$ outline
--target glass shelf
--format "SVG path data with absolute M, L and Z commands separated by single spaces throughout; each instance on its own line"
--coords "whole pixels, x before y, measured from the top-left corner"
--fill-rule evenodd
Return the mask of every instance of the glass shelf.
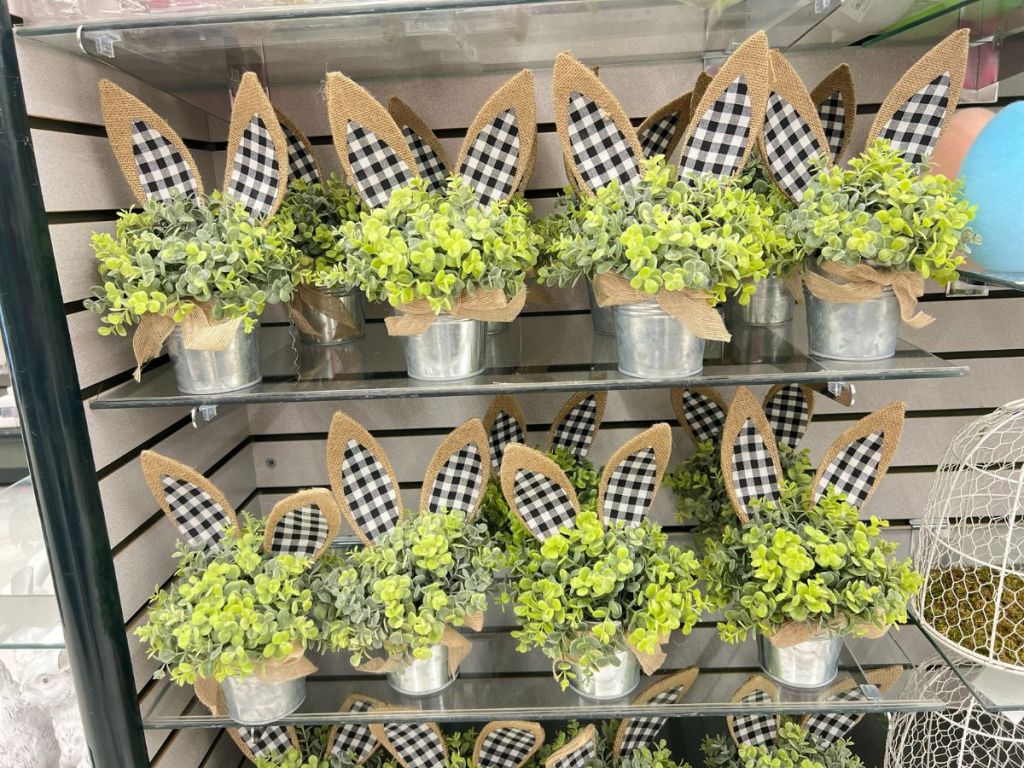
M 617 371 L 615 338 L 593 334 L 589 313 L 521 317 L 506 331 L 488 337 L 487 366 L 482 375 L 458 381 L 438 382 L 417 381 L 406 377 L 401 339 L 388 337 L 383 322 L 367 322 L 365 338 L 347 345 L 325 346 L 299 344 L 296 333 L 289 324 L 262 328 L 261 336 L 263 382 L 248 389 L 216 395 L 188 395 L 179 393 L 169 365 L 145 372 L 140 385 L 130 381 L 109 390 L 90 404 L 94 409 L 309 401 L 492 394 L 507 392 L 650 389 L 674 386 L 722 386 L 785 383 L 818 383 L 866 380 L 951 377 L 964 375 L 968 368 L 944 361 L 901 340 L 895 358 L 873 362 L 818 361 L 808 356 L 804 317 L 798 312 L 793 322 L 783 326 L 735 329 L 732 343 L 708 343 L 703 372 L 696 376 L 667 380 L 635 379 Z
M 984 0 L 915 0 L 899 19 L 879 32 L 861 41 L 862 45 L 869 46 L 899 39 L 901 43 L 916 40 L 938 40 L 959 28 L 962 18 L 967 15 L 975 15 L 987 5 L 992 5 Z
M 957 269 L 962 281 L 991 285 L 1020 291 L 1024 291 L 1024 272 L 1008 272 L 992 271 L 980 266 L 976 266 L 969 269 Z

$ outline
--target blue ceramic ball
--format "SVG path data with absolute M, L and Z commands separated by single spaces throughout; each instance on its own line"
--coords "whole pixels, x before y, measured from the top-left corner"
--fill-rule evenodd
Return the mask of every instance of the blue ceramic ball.
M 1021 201 L 1024 197 L 1024 102 L 1016 102 L 1002 109 L 983 129 L 969 150 L 960 167 L 960 175 L 964 180 L 963 196 L 978 208 L 972 225 L 984 242 L 971 247 L 971 258 L 991 270 L 1007 272 L 1024 272 L 1024 216 L 1021 211 Z

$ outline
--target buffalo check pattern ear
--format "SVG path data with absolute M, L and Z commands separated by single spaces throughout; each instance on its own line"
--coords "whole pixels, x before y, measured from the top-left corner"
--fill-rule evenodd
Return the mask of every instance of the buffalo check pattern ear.
M 658 155 L 667 156 L 669 147 L 677 131 L 681 116 L 677 113 L 668 115 L 638 131 L 638 137 L 645 157 L 652 157 Z
M 804 728 L 811 737 L 818 740 L 825 746 L 830 746 L 848 734 L 860 721 L 864 717 L 864 713 L 848 712 L 841 713 L 817 713 L 806 718 L 802 724 Z M 830 697 L 829 701 L 851 702 L 860 701 L 866 698 L 858 688 L 854 688 Z
M 820 121 L 828 143 L 833 162 L 838 162 L 843 147 L 846 118 L 846 113 L 841 92 L 837 90 L 818 104 L 817 108 Z
M 348 159 L 352 172 L 353 182 L 371 208 L 386 206 L 393 190 L 410 182 L 414 176 L 403 160 L 383 141 L 372 131 L 350 120 L 347 126 Z
M 482 730 L 474 748 L 474 764 L 480 768 L 518 768 L 534 754 L 543 742 L 543 731 L 538 723 L 528 722 L 513 721 L 490 723 Z
M 509 108 L 500 113 L 480 131 L 468 146 L 458 171 L 474 190 L 481 203 L 485 205 L 507 198 L 514 192 L 517 167 L 521 154 L 520 147 L 519 128 L 515 111 Z
M 778 443 L 783 443 L 794 448 L 799 444 L 810 422 L 812 406 L 812 392 L 797 384 L 790 384 L 780 387 L 774 387 L 767 395 L 764 405 L 764 412 Z
M 141 120 L 132 123 L 132 150 L 138 169 L 139 180 L 148 198 L 166 201 L 176 196 L 197 197 L 199 193 L 195 178 L 188 163 L 172 142 Z
M 264 553 L 274 556 L 288 554 L 314 559 L 321 557 L 337 535 L 340 525 L 340 515 L 335 501 L 330 491 L 321 488 L 300 491 L 285 498 L 275 505 L 267 521 L 264 543 Z
M 816 172 L 813 161 L 827 151 L 821 146 L 811 125 L 803 119 L 791 103 L 778 93 L 772 93 L 768 100 L 764 129 L 764 159 L 776 183 L 785 194 L 795 201 L 799 201 Z
M 810 95 L 816 110 L 829 151 L 833 163 L 838 163 L 852 137 L 857 109 L 856 97 L 851 70 L 847 64 L 841 64 L 826 75 L 813 90 Z
M 488 445 L 493 473 L 499 473 L 506 447 L 512 443 L 526 444 L 527 433 L 525 419 L 518 401 L 511 395 L 498 395 L 492 401 L 485 415 L 483 424 L 488 436 Z
M 578 457 L 585 457 L 589 451 L 602 418 L 607 397 L 606 393 L 575 393 L 566 402 L 555 419 L 549 432 L 548 449 L 552 450 L 556 448 L 567 450 Z
M 707 393 L 693 389 L 672 391 L 672 400 L 677 417 L 687 428 L 695 443 L 719 441 L 726 418 L 726 410 L 721 402 Z
M 639 178 L 640 167 L 626 136 L 598 104 L 578 92 L 569 94 L 568 137 L 576 167 L 586 187 L 591 190 L 599 189 L 614 181 L 624 186 L 630 184 Z
M 540 452 L 520 444 L 511 444 L 507 448 L 500 472 L 502 489 L 513 509 L 534 537 L 542 541 L 554 534 L 562 527 L 570 528 L 574 526 L 579 507 L 574 488 L 562 469 L 553 461 Z
M 944 72 L 919 90 L 904 103 L 892 116 L 879 133 L 879 137 L 887 140 L 911 162 L 918 162 L 933 151 L 940 135 L 944 119 L 949 106 L 950 86 L 950 72 Z
M 275 205 L 282 180 L 272 138 L 262 118 L 254 115 L 244 131 L 235 152 L 231 174 L 226 187 L 226 192 L 242 203 L 254 218 L 263 218 L 271 213 Z
M 755 498 L 776 501 L 780 498 L 780 483 L 781 467 L 776 443 L 772 435 L 770 426 L 757 400 L 747 387 L 739 387 L 730 406 L 722 437 L 721 469 L 729 497 L 737 514 L 742 522 L 747 522 L 751 515 L 751 503 Z
M 316 183 L 320 181 L 320 174 L 317 162 L 310 148 L 300 135 L 287 125 L 282 122 L 282 128 L 288 145 L 289 176 L 290 180 L 300 180 L 307 183 Z
M 640 524 L 653 503 L 662 479 L 671 451 L 671 428 L 666 424 L 657 424 L 628 441 L 614 453 L 603 471 L 598 493 L 598 505 L 606 521 L 623 523 L 632 526 Z
M 253 727 L 239 726 L 236 732 L 255 758 L 271 758 L 282 755 L 294 746 L 291 733 L 286 726 L 265 726 Z
M 388 750 L 404 768 L 437 768 L 445 763 L 447 751 L 444 741 L 436 725 L 429 723 L 393 723 L 380 726 L 371 726 L 372 730 L 382 736 L 381 740 Z
M 376 750 L 379 744 L 368 725 L 359 723 L 345 723 L 337 726 L 328 740 L 328 754 L 333 758 L 342 758 L 349 754 L 357 765 L 364 763 Z M 373 702 L 358 697 L 351 700 L 347 707 L 343 705 L 342 711 L 356 713 L 367 712 L 373 710 Z
M 560 749 L 552 753 L 544 763 L 544 768 L 587 768 L 598 756 L 596 728 L 592 725 L 588 725 L 585 729 L 578 734 L 574 739 Z
M 421 502 L 421 508 L 432 512 L 461 511 L 470 519 L 474 516 L 482 500 L 488 474 L 487 437 L 480 419 L 473 418 L 456 428 L 446 439 L 433 455 L 424 480 Z
M 647 746 L 653 742 L 667 721 L 668 717 L 635 717 L 630 719 L 622 735 L 618 753 L 626 757 L 635 749 Z M 678 700 L 680 688 L 673 688 L 659 693 L 645 703 L 655 705 L 674 704 Z
M 705 113 L 700 115 L 695 129 L 684 145 L 680 166 L 680 172 L 698 174 L 708 173 L 718 176 L 732 175 L 739 169 L 750 141 L 752 110 L 752 103 L 745 75 L 740 75 L 720 94 Z
M 409 126 L 404 126 L 403 132 L 421 176 L 427 183 L 429 188 L 434 191 L 440 191 L 444 189 L 448 175 L 448 169 L 428 143 L 423 139 Z
M 769 746 L 774 743 L 777 736 L 779 723 L 777 716 L 769 715 L 751 714 L 747 715 L 738 715 L 731 718 L 731 729 L 735 742 L 742 746 Z M 742 698 L 741 703 L 752 706 L 762 706 L 772 703 L 772 697 L 764 690 L 755 690 Z

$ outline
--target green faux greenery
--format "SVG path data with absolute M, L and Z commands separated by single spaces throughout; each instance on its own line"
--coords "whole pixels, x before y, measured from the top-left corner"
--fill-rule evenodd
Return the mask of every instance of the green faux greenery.
M 127 335 L 127 330 L 147 314 L 169 316 L 179 323 L 201 302 L 211 302 L 214 319 L 243 319 L 246 332 L 252 331 L 266 304 L 290 301 L 294 291 L 299 254 L 292 245 L 294 227 L 283 221 L 273 226 L 252 220 L 242 204 L 230 201 L 216 192 L 201 200 L 179 197 L 167 202 L 148 200 L 140 210 L 120 211 L 115 234 L 93 233 L 91 242 L 103 283 L 93 288 L 93 297 L 85 302 L 87 308 L 102 315 L 101 335 Z
M 690 632 L 705 606 L 697 585 L 699 563 L 692 553 L 669 544 L 667 536 L 657 524 L 646 520 L 635 527 L 613 522 L 605 528 L 591 503 L 581 510 L 572 529 L 564 527 L 541 542 L 527 537 L 509 556 L 509 584 L 501 599 L 506 604 L 511 602 L 521 627 L 511 632 L 521 653 L 537 647 L 555 661 L 555 677 L 565 689 L 573 677 L 571 658 L 587 673 L 615 662 L 615 654 L 625 649 L 628 643 L 644 653 L 651 653 L 674 631 Z
M 837 166 L 819 171 L 790 216 L 790 233 L 800 242 L 805 253 L 821 262 L 837 262 L 851 267 L 861 263 L 902 271 L 913 271 L 944 284 L 956 278 L 956 268 L 977 238 L 968 225 L 976 211 L 961 195 L 962 183 L 930 172 L 927 163 L 910 163 L 884 139 L 878 139 L 860 155 L 850 160 L 847 167 Z
M 313 602 L 309 580 L 313 561 L 292 555 L 266 556 L 263 552 L 263 522 L 243 514 L 239 520 L 240 531 L 228 530 L 218 549 L 196 550 L 180 544 L 176 555 L 180 559 L 175 583 L 152 597 L 146 623 L 134 631 L 148 646 L 148 656 L 161 664 L 153 677 L 161 678 L 167 673 L 177 685 L 194 684 L 197 678 L 214 678 L 220 682 L 227 676 L 251 676 L 266 661 L 281 661 L 298 649 L 304 649 L 318 637 L 318 628 L 309 617 Z
M 771 636 L 788 621 L 805 622 L 813 629 L 857 634 L 869 627 L 881 628 L 907 621 L 906 600 L 919 589 L 922 577 L 913 570 L 910 560 L 896 560 L 897 543 L 880 537 L 887 523 L 872 516 L 867 522 L 858 519 L 858 510 L 830 487 L 822 498 L 809 509 L 798 495 L 777 503 L 754 500 L 750 522 L 725 526 L 720 540 L 707 539 L 703 565 L 709 600 L 726 618 L 717 627 L 726 642 L 742 642 L 753 630 Z
M 786 279 L 793 277 L 801 269 L 804 254 L 797 242 L 789 233 L 789 220 L 793 204 L 770 180 L 763 162 L 755 151 L 742 174 L 737 179 L 737 184 L 752 191 L 761 210 L 761 216 L 759 233 L 765 250 L 765 260 L 768 265 L 768 276 Z
M 722 735 L 705 737 L 701 746 L 705 756 L 705 768 L 864 768 L 864 763 L 850 750 L 850 742 L 840 738 L 830 745 L 825 745 L 810 735 L 796 723 L 792 721 L 781 724 L 775 743 L 769 746 L 756 746 L 746 745 L 738 747 L 733 741 Z
M 317 599 L 313 614 L 322 630 L 322 646 L 331 650 L 351 652 L 352 665 L 360 665 L 366 658 L 378 655 L 406 660 L 430 658 L 430 647 L 440 642 L 446 625 L 460 626 L 487 607 L 487 593 L 502 563 L 502 553 L 491 541 L 484 523 L 466 521 L 464 513 L 453 511 L 444 513 L 424 512 L 407 514 L 390 532 L 375 540 L 373 546 L 354 549 L 342 555 L 328 557 L 319 571 L 314 590 Z
M 399 306 L 417 299 L 426 299 L 435 313 L 451 310 L 456 297 L 482 289 L 500 289 L 509 299 L 525 288 L 526 273 L 536 265 L 541 240 L 530 221 L 531 207 L 521 196 L 481 206 L 470 186 L 460 177 L 451 178 L 444 193 L 431 192 L 420 178 L 394 192 L 385 206 L 361 213 L 358 221 L 345 222 L 335 233 L 353 276 L 369 299 Z

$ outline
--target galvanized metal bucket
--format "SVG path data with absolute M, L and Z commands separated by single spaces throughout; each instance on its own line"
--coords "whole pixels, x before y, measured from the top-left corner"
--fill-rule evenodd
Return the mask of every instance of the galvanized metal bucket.
M 784 324 L 792 320 L 795 301 L 781 278 L 771 277 L 756 282 L 756 289 L 747 305 L 741 305 L 737 299 L 731 297 L 726 303 L 726 322 L 729 327 L 736 325 L 753 326 L 768 326 Z
M 826 632 L 806 641 L 784 648 L 775 647 L 765 636 L 759 634 L 757 639 L 759 660 L 762 669 L 770 677 L 787 686 L 806 689 L 817 688 L 830 684 L 837 677 L 839 660 L 843 647 L 843 637 Z
M 614 306 L 618 356 L 618 370 L 624 374 L 640 378 L 675 378 L 697 374 L 702 370 L 705 341 L 691 333 L 684 324 L 661 309 L 654 300 L 641 303 Z
M 261 382 L 259 332 L 258 328 L 247 334 L 240 323 L 234 338 L 228 348 L 222 351 L 210 351 L 187 349 L 184 344 L 184 339 L 180 326 L 173 330 L 167 341 L 167 350 L 170 357 L 179 391 L 188 394 L 213 394 L 235 391 Z
M 316 289 L 342 303 L 351 319 L 354 330 L 349 330 L 341 326 L 336 316 L 325 312 L 305 302 L 298 302 L 297 308 L 302 317 L 316 334 L 306 333 L 300 329 L 300 341 L 309 344 L 343 344 L 352 342 L 364 336 L 364 316 L 361 298 L 359 292 L 334 289 Z
M 861 303 L 846 303 L 831 301 L 814 296 L 805 286 L 804 291 L 806 302 L 809 353 L 814 356 L 845 361 L 869 361 L 889 358 L 895 355 L 901 319 L 899 302 L 890 287 L 883 287 L 880 296 Z
M 301 677 L 281 682 L 269 682 L 255 676 L 247 677 L 227 677 L 221 684 L 228 710 L 228 714 L 231 719 L 243 725 L 265 725 L 279 720 L 296 711 L 304 701 L 306 693 L 305 678 Z
M 487 330 L 487 335 L 495 335 L 507 330 L 511 327 L 511 323 L 508 323 L 496 321 L 486 321 Z
M 575 676 L 570 684 L 573 690 L 588 699 L 599 700 L 618 699 L 630 693 L 638 686 L 640 679 L 640 669 L 637 659 L 631 651 L 624 650 L 615 654 L 617 664 L 602 666 L 589 674 L 577 665 L 573 665 L 572 672 Z
M 431 656 L 426 659 L 417 659 L 400 669 L 388 673 L 387 679 L 392 688 L 405 695 L 416 696 L 423 696 L 436 693 L 448 687 L 455 679 L 450 670 L 448 647 L 442 644 L 438 644 L 431 647 Z
M 603 335 L 614 336 L 616 332 L 616 325 L 613 307 L 601 307 L 597 303 L 592 284 L 588 281 L 587 286 L 590 309 L 594 334 Z
M 409 378 L 430 381 L 443 381 L 463 379 L 477 375 L 484 370 L 487 337 L 485 323 L 477 320 L 457 320 L 446 314 L 440 314 L 425 332 L 418 336 L 402 337 Z

